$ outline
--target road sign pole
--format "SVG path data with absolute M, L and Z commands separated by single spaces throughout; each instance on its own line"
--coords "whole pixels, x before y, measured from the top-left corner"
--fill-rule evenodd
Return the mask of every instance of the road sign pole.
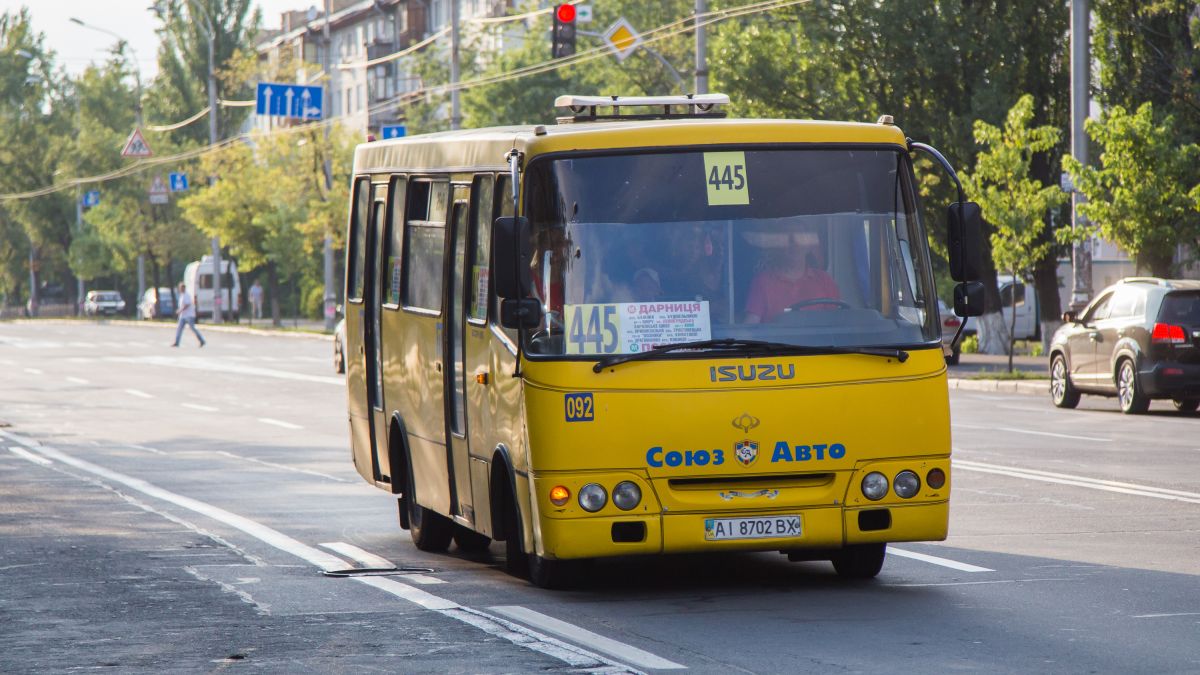
M 211 146 L 215 146 L 218 139 L 218 114 L 214 59 L 214 33 L 215 27 L 210 20 L 207 22 L 208 62 L 209 138 Z M 218 324 L 223 322 L 222 291 L 220 242 L 219 236 L 215 235 L 211 239 L 211 255 L 213 263 L 213 322 Z M 210 185 L 215 182 L 216 176 L 210 176 Z
M 335 266 L 332 234 L 329 230 L 330 225 L 327 224 L 323 245 L 324 281 L 324 306 L 325 330 L 331 334 L 335 329 L 337 320 L 336 315 L 337 294 L 335 278 Z M 330 82 L 330 53 L 331 41 L 329 23 L 332 0 L 324 0 L 325 20 L 323 26 L 323 37 L 324 43 L 323 57 L 324 82 Z M 329 141 L 330 133 L 330 124 L 323 124 L 324 154 L 323 170 L 327 195 L 331 194 L 333 184 L 331 150 Z

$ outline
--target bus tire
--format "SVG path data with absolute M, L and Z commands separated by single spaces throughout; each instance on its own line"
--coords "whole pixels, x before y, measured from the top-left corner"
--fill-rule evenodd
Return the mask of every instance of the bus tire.
M 454 541 L 458 549 L 466 553 L 475 554 L 481 553 L 487 551 L 492 541 L 489 537 L 474 531 L 459 524 L 455 524 L 453 534 Z
M 870 544 L 848 545 L 836 553 L 832 560 L 833 565 L 838 575 L 844 579 L 861 580 L 871 579 L 877 576 L 881 569 L 886 555 L 886 544 Z
M 447 518 L 431 510 L 419 505 L 416 501 L 411 469 L 406 476 L 407 481 L 405 498 L 400 503 L 406 505 L 409 525 L 409 531 L 414 545 L 420 550 L 428 552 L 444 552 L 448 547 L 454 532 L 454 523 Z
M 570 573 L 568 562 L 555 560 L 550 560 L 533 553 L 528 556 L 529 579 L 535 586 L 545 589 L 560 589 L 567 586 Z
M 521 522 L 515 496 L 508 492 L 507 506 L 504 512 L 504 520 L 505 552 L 506 556 L 505 569 L 508 574 L 520 578 L 526 578 L 529 574 L 529 559 L 524 550 Z

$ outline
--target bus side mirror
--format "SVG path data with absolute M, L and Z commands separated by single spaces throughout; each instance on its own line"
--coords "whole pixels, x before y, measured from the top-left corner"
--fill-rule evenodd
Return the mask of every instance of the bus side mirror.
M 541 303 L 535 298 L 529 297 L 527 298 L 506 298 L 500 301 L 500 322 L 503 327 L 515 329 L 529 329 L 536 328 L 541 322 Z
M 528 298 L 532 293 L 530 268 L 533 256 L 530 223 L 526 217 L 499 217 L 494 221 L 493 235 L 496 269 L 494 273 L 496 292 L 501 298 L 512 299 Z
M 954 313 L 960 317 L 969 317 L 980 316 L 984 313 L 985 299 L 985 288 L 983 282 L 965 282 L 956 285 L 954 291 Z
M 950 273 L 953 280 L 962 282 L 979 280 L 982 276 L 982 254 L 983 250 L 981 209 L 976 202 L 957 202 L 950 205 L 948 212 L 948 254 Z

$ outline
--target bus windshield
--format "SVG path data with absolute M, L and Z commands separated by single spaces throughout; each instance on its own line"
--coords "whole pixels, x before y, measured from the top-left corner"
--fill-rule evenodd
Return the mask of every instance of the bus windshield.
M 531 163 L 526 176 L 526 204 L 534 235 L 533 288 L 544 312 L 539 327 L 526 332 L 526 351 L 532 355 L 587 355 L 632 354 L 668 344 L 723 338 L 749 339 L 813 347 L 917 346 L 940 339 L 925 235 L 917 214 L 906 156 L 895 147 L 796 148 L 795 146 L 546 158 Z

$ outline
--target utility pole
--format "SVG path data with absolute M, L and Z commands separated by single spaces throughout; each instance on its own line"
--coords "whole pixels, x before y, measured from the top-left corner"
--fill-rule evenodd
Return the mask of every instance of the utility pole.
M 209 142 L 211 146 L 216 145 L 218 138 L 218 113 L 215 74 L 215 57 L 214 52 L 215 26 L 210 15 L 205 11 L 205 17 L 207 25 L 208 61 Z M 218 324 L 224 322 L 224 314 L 222 286 L 220 241 L 219 236 L 215 235 L 211 238 L 211 257 L 213 264 L 213 322 Z M 209 176 L 210 186 L 216 181 L 216 176 Z
M 1071 0 L 1071 154 L 1082 166 L 1088 163 L 1088 140 L 1083 126 L 1088 115 L 1090 71 L 1089 38 L 1089 0 Z M 1090 238 L 1083 241 L 1076 241 L 1072 247 L 1073 286 L 1071 308 L 1077 312 L 1086 306 L 1092 295 L 1092 246 Z M 1088 223 L 1078 211 L 1085 199 L 1076 186 L 1072 186 L 1072 230 L 1076 233 Z
M 695 0 L 694 11 L 695 33 L 695 94 L 708 94 L 708 74 L 706 54 L 707 50 L 706 41 L 706 28 L 699 24 L 703 15 L 707 13 L 707 0 Z
M 334 258 L 332 234 L 327 229 L 323 244 L 324 274 L 324 303 L 325 331 L 333 333 L 336 323 L 336 309 L 337 295 L 334 276 Z M 330 18 L 332 0 L 325 0 L 324 5 L 325 15 L 323 29 L 323 38 L 324 46 L 322 67 L 327 92 L 330 91 L 332 82 L 330 64 L 331 58 Z M 323 166 L 326 191 L 327 196 L 331 194 L 332 186 L 332 169 L 329 144 L 330 126 L 328 122 L 324 126 L 325 156 Z
M 450 68 L 451 106 L 451 129 L 459 129 L 461 125 L 461 116 L 458 86 L 460 74 L 459 51 L 460 44 L 459 33 L 459 0 L 450 0 L 451 56 Z

